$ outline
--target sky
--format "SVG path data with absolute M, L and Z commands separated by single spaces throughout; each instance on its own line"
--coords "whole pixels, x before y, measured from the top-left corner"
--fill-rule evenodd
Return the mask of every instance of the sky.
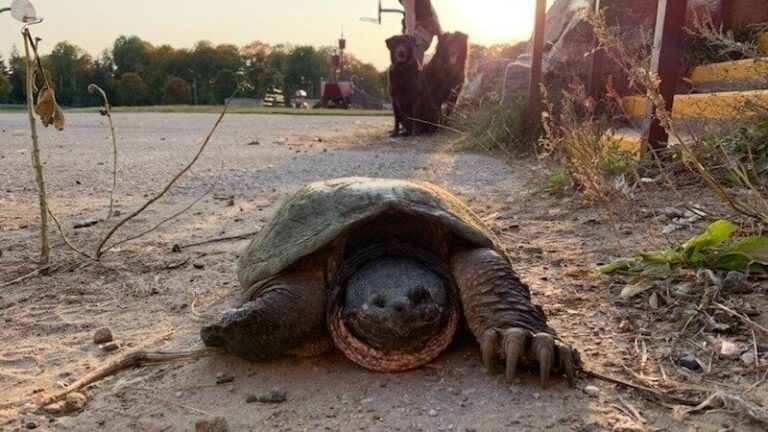
M 400 33 L 400 14 L 384 14 L 381 25 L 364 22 L 359 18 L 376 16 L 378 0 L 125 0 L 32 0 L 38 15 L 45 21 L 32 27 L 34 36 L 42 38 L 41 53 L 48 53 L 55 43 L 65 40 L 82 48 L 95 57 L 110 46 L 119 35 L 136 35 L 154 45 L 168 44 L 176 48 L 191 47 L 199 40 L 208 40 L 215 44 L 229 43 L 241 46 L 255 40 L 274 44 L 287 42 L 296 45 L 334 46 L 343 29 L 349 52 L 383 70 L 388 64 L 388 54 L 384 42 L 389 36 Z M 444 30 L 467 32 L 473 42 L 486 45 L 528 39 L 532 30 L 535 0 L 432 0 Z M 12 19 L 9 13 L 0 14 L 0 53 L 7 59 L 14 45 L 23 51 L 19 22 Z M 401 7 L 396 0 L 382 0 L 385 8 Z M 0 7 L 10 6 L 10 0 L 0 0 Z

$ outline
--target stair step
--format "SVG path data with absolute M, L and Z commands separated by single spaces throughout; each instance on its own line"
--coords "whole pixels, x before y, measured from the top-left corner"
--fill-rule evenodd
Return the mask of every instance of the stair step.
M 739 118 L 750 117 L 768 109 L 768 90 L 750 90 L 748 91 L 738 91 L 691 94 L 680 94 L 675 96 L 672 115 L 676 118 Z M 627 114 L 632 117 L 641 117 L 645 116 L 646 100 L 643 96 L 628 96 L 623 99 L 624 108 Z
M 695 67 L 691 72 L 689 78 L 693 83 L 703 83 L 728 79 L 763 78 L 768 72 L 768 56 L 756 59 L 750 59 L 738 60 L 716 63 Z
M 768 54 L 768 33 L 763 33 L 758 36 L 757 40 L 758 48 L 764 53 Z

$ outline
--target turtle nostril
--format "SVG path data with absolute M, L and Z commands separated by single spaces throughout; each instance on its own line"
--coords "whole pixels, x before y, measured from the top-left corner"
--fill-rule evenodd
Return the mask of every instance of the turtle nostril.
M 386 302 L 383 297 L 379 296 L 375 296 L 370 303 L 374 306 L 379 308 L 383 308 L 386 304 Z
M 425 289 L 422 287 L 417 287 L 411 289 L 408 294 L 409 300 L 415 305 L 419 305 L 427 302 L 431 302 L 432 300 L 431 294 Z

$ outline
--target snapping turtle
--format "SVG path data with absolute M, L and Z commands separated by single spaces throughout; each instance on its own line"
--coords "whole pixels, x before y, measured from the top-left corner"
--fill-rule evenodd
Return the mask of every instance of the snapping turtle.
M 344 178 L 306 185 L 287 200 L 241 254 L 238 275 L 243 292 L 242 307 L 226 311 L 217 323 L 202 328 L 201 336 L 206 345 L 223 347 L 236 356 L 249 360 L 267 359 L 287 354 L 318 355 L 335 346 L 355 363 L 376 371 L 399 371 L 419 367 L 437 357 L 451 343 L 462 319 L 479 343 L 483 363 L 490 373 L 499 361 L 505 362 L 507 380 L 513 380 L 518 364 L 539 365 L 542 385 L 546 384 L 551 371 L 566 373 L 570 383 L 579 364 L 578 352 L 561 342 L 547 323 L 542 310 L 532 303 L 528 287 L 519 280 L 497 238 L 465 204 L 445 190 L 427 182 L 365 178 Z

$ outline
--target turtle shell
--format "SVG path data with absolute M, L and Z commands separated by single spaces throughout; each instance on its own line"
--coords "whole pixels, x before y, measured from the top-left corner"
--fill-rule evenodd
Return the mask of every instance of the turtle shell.
M 276 275 L 301 259 L 321 250 L 350 228 L 385 213 L 393 212 L 419 216 L 441 224 L 454 234 L 479 247 L 493 248 L 503 255 L 507 256 L 494 234 L 463 202 L 445 190 L 428 182 L 405 180 L 350 177 L 307 184 L 286 201 L 254 238 L 240 256 L 238 276 L 247 301 L 253 286 L 258 282 Z

